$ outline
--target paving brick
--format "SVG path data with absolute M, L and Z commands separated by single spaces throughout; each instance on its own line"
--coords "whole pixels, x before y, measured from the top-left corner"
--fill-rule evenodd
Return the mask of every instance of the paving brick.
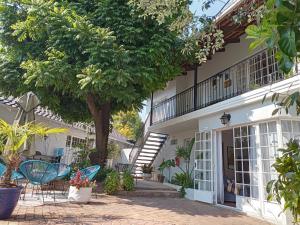
M 35 206 L 31 206 L 19 204 L 10 220 L 4 221 L 0 221 L 0 225 L 12 225 L 16 224 L 21 225 L 64 225 L 69 224 L 91 225 L 95 224 L 112 225 L 166 225 L 194 225 L 198 224 L 205 225 L 209 225 L 213 224 L 218 225 L 241 225 L 258 225 L 256 224 L 267 225 L 268 223 L 245 215 L 234 211 L 210 205 L 178 198 L 159 198 L 119 196 L 109 196 L 102 194 L 97 198 L 93 198 L 89 204 L 75 204 L 66 202 L 47 204 Z

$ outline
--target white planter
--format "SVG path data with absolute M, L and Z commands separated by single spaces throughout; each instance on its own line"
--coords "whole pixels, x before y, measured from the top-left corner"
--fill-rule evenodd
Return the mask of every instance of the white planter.
M 69 190 L 68 199 L 68 200 L 72 202 L 85 203 L 89 202 L 90 199 L 92 195 L 92 187 L 87 187 L 78 189 L 74 186 L 70 186 Z

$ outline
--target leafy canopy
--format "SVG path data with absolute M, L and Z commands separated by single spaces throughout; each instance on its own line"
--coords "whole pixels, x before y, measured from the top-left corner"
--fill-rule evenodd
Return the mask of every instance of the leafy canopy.
M 182 43 L 177 37 L 177 33 L 168 29 L 168 24 L 160 24 L 150 17 L 141 17 L 137 9 L 124 0 L 99 0 L 81 1 L 38 0 L 26 1 L 3 0 L 0 4 L 1 15 L 0 22 L 3 30 L 0 34 L 0 90 L 7 95 L 18 95 L 28 90 L 35 92 L 42 102 L 65 119 L 73 121 L 80 121 L 90 120 L 90 114 L 87 107 L 86 99 L 88 94 L 93 94 L 98 107 L 106 103 L 110 103 L 114 111 L 125 110 L 133 106 L 140 107 L 143 100 L 149 96 L 151 92 L 164 87 L 165 83 L 181 73 L 180 60 L 180 52 L 176 50 Z
M 136 140 L 140 134 L 143 124 L 141 119 L 138 113 L 138 111 L 133 109 L 125 112 L 121 111 L 113 115 L 113 127 L 121 134 L 125 136 L 130 139 Z
M 261 21 L 258 25 L 250 25 L 246 30 L 249 39 L 254 39 L 250 46 L 251 50 L 255 48 L 262 45 L 266 45 L 269 49 L 277 48 L 276 60 L 278 60 L 280 69 L 286 74 L 290 73 L 294 66 L 300 51 L 300 28 L 299 24 L 300 20 L 300 4 L 298 0 L 269 0 L 265 3 L 266 9 L 264 15 Z

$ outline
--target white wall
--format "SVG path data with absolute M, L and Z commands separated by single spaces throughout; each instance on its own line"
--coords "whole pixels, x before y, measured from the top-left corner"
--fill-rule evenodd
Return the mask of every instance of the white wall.
M 153 103 L 154 105 L 173 96 L 176 94 L 176 80 L 173 80 L 168 82 L 165 89 L 164 90 L 160 90 L 154 93 L 153 96 Z M 150 101 L 148 104 L 150 105 Z
M 158 172 L 159 165 L 161 164 L 163 160 L 175 159 L 176 155 L 176 147 L 179 146 L 183 146 L 184 144 L 184 140 L 187 138 L 192 138 L 196 135 L 194 130 L 189 130 L 191 131 L 177 132 L 171 133 L 167 140 L 165 144 L 157 156 L 153 164 L 155 170 Z M 182 172 L 181 170 L 175 167 L 170 169 L 170 178 L 172 178 L 172 177 L 175 173 Z M 167 180 L 169 177 L 169 170 L 165 168 L 164 174 Z M 192 155 L 190 165 L 190 170 L 194 164 L 194 156 L 192 152 Z M 177 144 L 175 145 L 171 145 L 170 141 L 173 139 L 177 139 Z M 181 159 L 180 166 L 185 169 L 185 164 Z
M 263 49 L 264 48 L 259 48 L 253 51 L 249 51 L 249 45 L 251 42 L 251 40 L 247 39 L 245 34 L 240 37 L 240 43 L 233 43 L 225 45 L 225 52 L 218 52 L 213 55 L 211 60 L 208 61 L 202 65 L 198 67 L 198 83 L 228 68 L 245 59 Z M 194 84 L 194 71 L 188 71 L 186 75 L 181 75 L 177 77 L 172 81 L 170 81 L 165 89 L 155 92 L 154 97 L 154 102 L 157 103 L 173 96 L 177 93 L 179 93 L 193 86 Z
M 52 134 L 45 140 L 44 138 L 40 137 L 36 137 L 36 141 L 33 144 L 36 151 L 41 151 L 42 155 L 46 155 L 53 156 L 54 154 L 54 149 L 57 148 L 64 148 L 66 151 L 66 143 L 67 135 L 71 135 L 80 138 L 85 139 L 86 135 L 85 131 L 71 126 L 58 121 L 51 120 L 47 118 L 40 116 L 36 115 L 36 123 L 40 123 L 46 125 L 44 126 L 53 127 L 59 127 L 68 128 L 68 131 L 66 133 L 56 134 Z M 13 108 L 3 104 L 0 104 L 0 118 L 1 118 L 10 123 L 12 123 L 15 117 L 17 112 L 17 108 Z

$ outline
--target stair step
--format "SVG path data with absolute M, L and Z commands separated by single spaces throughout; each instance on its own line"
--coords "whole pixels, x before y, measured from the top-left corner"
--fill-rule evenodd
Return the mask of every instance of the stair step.
M 165 190 L 156 190 L 138 189 L 134 191 L 120 191 L 116 194 L 123 196 L 138 197 L 147 197 L 151 198 L 156 197 L 175 198 L 179 198 L 180 196 L 180 195 L 177 191 Z
M 152 137 L 158 137 L 165 138 L 168 136 L 164 134 L 154 133 L 150 133 L 151 134 L 148 136 Z

